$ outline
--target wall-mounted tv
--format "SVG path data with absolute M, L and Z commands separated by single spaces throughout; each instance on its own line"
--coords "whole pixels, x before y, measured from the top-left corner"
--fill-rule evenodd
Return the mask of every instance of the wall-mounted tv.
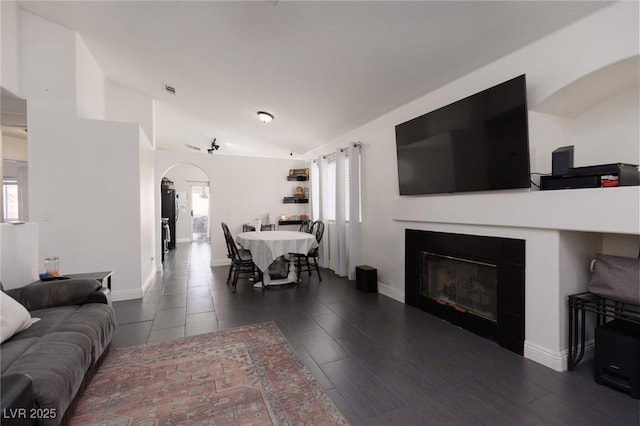
M 395 126 L 400 195 L 410 195 L 524 188 L 530 188 L 529 146 L 525 74 L 517 77 L 401 124 Z

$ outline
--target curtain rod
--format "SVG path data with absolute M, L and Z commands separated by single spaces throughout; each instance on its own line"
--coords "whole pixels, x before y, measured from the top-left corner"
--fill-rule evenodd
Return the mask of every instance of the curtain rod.
M 349 145 L 352 145 L 354 147 L 361 147 L 363 143 L 359 142 L 354 142 Z M 334 154 L 336 153 L 332 153 L 324 155 L 320 156 L 323 158 L 330 158 L 336 155 Z M 339 148 L 340 152 L 345 152 L 343 151 L 350 147 L 351 146 L 348 146 L 346 147 Z M 314 162 L 318 161 L 314 159 L 313 162 Z

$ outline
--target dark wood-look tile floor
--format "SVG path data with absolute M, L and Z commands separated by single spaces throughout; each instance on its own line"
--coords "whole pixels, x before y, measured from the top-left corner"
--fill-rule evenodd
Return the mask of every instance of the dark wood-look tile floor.
M 165 260 L 165 270 L 148 289 L 143 299 L 114 303 L 119 326 L 111 347 L 122 347 L 173 339 L 267 321 L 274 321 L 295 349 L 298 355 L 326 392 L 353 425 L 640 425 L 640 404 L 628 395 L 594 383 L 591 362 L 583 362 L 572 372 L 559 373 L 510 352 L 493 343 L 380 294 L 358 292 L 354 283 L 338 277 L 331 270 L 322 270 L 323 281 L 305 274 L 301 283 L 263 289 L 253 287 L 247 280 L 240 280 L 235 295 L 226 284 L 228 267 L 209 267 L 209 243 L 180 244 Z

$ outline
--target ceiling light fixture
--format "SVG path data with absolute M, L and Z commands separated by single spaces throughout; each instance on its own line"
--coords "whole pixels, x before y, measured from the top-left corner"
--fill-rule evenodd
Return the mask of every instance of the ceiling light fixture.
M 271 114 L 267 112 L 263 111 L 258 111 L 257 114 L 260 121 L 264 123 L 268 123 L 272 121 L 274 118 L 275 117 Z
M 207 151 L 209 154 L 213 154 L 213 152 L 218 150 L 220 147 L 220 146 L 216 144 L 217 137 L 216 139 L 215 137 L 211 143 L 211 148 L 207 149 Z

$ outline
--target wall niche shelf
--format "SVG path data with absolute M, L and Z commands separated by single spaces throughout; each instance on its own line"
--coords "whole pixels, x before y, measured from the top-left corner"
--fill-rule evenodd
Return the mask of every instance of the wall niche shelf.
M 533 111 L 573 119 L 585 112 L 619 93 L 634 87 L 640 87 L 640 56 L 636 55 L 631 57 L 617 61 L 585 75 L 568 84 L 547 96 L 530 109 Z

